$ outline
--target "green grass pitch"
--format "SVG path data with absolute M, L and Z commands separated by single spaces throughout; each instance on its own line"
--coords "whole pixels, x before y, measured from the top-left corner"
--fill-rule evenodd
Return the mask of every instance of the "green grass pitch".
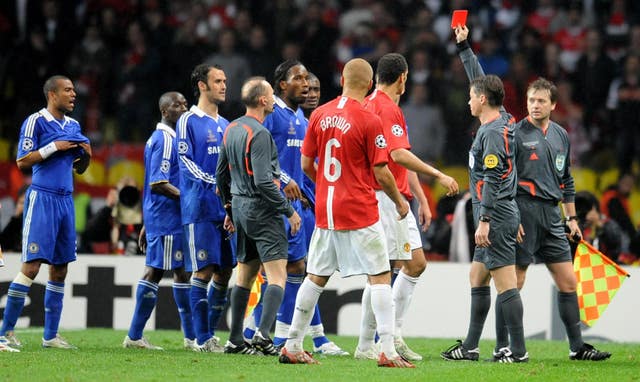
M 568 343 L 557 341 L 529 340 L 527 344 L 531 359 L 528 364 L 495 364 L 487 362 L 446 362 L 438 354 L 452 344 L 454 340 L 440 339 L 408 338 L 407 343 L 426 358 L 416 364 L 416 369 L 379 369 L 375 362 L 356 360 L 351 357 L 318 357 L 321 365 L 279 365 L 276 357 L 263 357 L 190 352 L 182 349 L 182 337 L 179 331 L 148 331 L 144 334 L 154 344 L 164 347 L 164 352 L 122 348 L 121 344 L 126 332 L 121 330 L 97 329 L 61 332 L 70 343 L 79 346 L 78 350 L 43 349 L 40 345 L 41 328 L 16 332 L 24 344 L 21 353 L 0 353 L 0 381 L 32 381 L 208 381 L 222 382 L 231 381 L 282 382 L 305 381 L 385 381 L 389 382 L 404 381 L 569 381 L 573 382 L 590 381 L 640 381 L 640 344 L 596 343 L 597 347 L 613 353 L 612 359 L 601 362 L 573 361 L 568 360 Z M 356 337 L 330 336 L 335 342 L 352 353 L 357 343 Z M 481 359 L 491 356 L 492 341 L 482 341 L 481 346 Z M 224 342 L 228 333 L 219 333 Z

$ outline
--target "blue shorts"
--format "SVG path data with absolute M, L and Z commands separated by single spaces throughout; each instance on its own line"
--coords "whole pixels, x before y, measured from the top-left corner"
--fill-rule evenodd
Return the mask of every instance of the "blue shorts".
M 76 246 L 75 213 L 72 195 L 61 195 L 30 187 L 25 195 L 23 233 L 22 258 L 23 262 L 38 260 L 54 265 L 63 265 L 76 260 Z
M 310 206 L 309 208 L 303 208 L 301 217 L 302 219 L 302 223 L 305 239 L 305 244 L 308 251 L 310 240 L 311 242 L 311 237 L 315 228 L 315 218 L 314 207 Z
M 183 235 L 179 234 L 166 235 L 151 237 L 147 237 L 146 265 L 155 269 L 172 270 L 184 267 L 183 242 L 182 243 Z
M 295 236 L 291 235 L 289 222 L 287 218 L 283 216 L 286 233 L 287 231 L 288 249 L 288 262 L 295 262 L 305 258 L 308 250 L 308 244 L 307 237 L 304 231 L 305 230 L 304 221 L 302 223 L 300 231 Z M 296 212 L 300 215 L 301 219 L 303 216 L 302 207 L 300 201 L 292 202 L 292 206 Z M 309 233 L 309 241 L 311 235 Z M 314 219 L 314 226 L 315 224 L 315 217 Z
M 236 242 L 235 235 L 230 235 L 222 227 L 222 222 L 217 223 L 213 222 L 202 222 L 198 223 L 194 223 L 183 226 L 186 239 L 185 244 L 187 256 L 185 260 L 185 270 L 188 272 L 195 272 L 209 265 L 215 265 L 221 269 L 227 269 L 235 267 L 237 263 L 235 251 Z

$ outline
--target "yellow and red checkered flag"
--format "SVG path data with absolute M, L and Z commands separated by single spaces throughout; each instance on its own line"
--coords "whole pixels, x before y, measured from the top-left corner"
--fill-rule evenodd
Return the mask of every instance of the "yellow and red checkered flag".
M 246 311 L 244 316 L 247 317 L 252 313 L 254 309 L 257 305 L 260 300 L 261 294 L 261 287 L 264 279 L 259 271 L 255 281 L 251 289 Z
M 626 278 L 630 276 L 627 272 L 610 259 L 584 240 L 581 240 L 577 247 L 574 262 L 574 270 L 577 280 L 577 293 L 580 312 L 580 320 L 589 326 L 593 326 L 612 300 Z

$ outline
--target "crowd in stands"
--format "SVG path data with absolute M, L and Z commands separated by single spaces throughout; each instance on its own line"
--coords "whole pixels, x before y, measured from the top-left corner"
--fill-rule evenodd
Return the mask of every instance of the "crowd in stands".
M 502 77 L 506 89 L 505 106 L 518 120 L 526 115 L 525 88 L 532 79 L 542 75 L 558 84 L 560 100 L 552 118 L 568 130 L 572 146 L 572 165 L 602 171 L 614 167 L 620 175 L 639 171 L 633 162 L 640 158 L 640 2 L 631 0 L 499 0 L 495 1 L 459 0 L 277 0 L 273 1 L 229 0 L 28 0 L 8 0 L 0 2 L 0 138 L 16 145 L 21 120 L 45 104 L 40 85 L 53 73 L 71 76 L 78 92 L 74 114 L 95 146 L 118 142 L 143 143 L 157 122 L 157 98 L 167 90 L 180 91 L 193 104 L 188 75 L 195 65 L 206 60 L 222 64 L 227 77 L 227 101 L 221 107 L 220 114 L 231 120 L 244 113 L 239 100 L 240 83 L 249 76 L 261 75 L 271 79 L 276 63 L 289 58 L 299 58 L 321 81 L 323 102 L 338 95 L 341 66 L 353 57 L 363 57 L 373 65 L 382 55 L 395 51 L 404 54 L 409 62 L 409 87 L 401 102 L 407 118 L 413 151 L 423 160 L 449 166 L 466 166 L 475 121 L 468 111 L 468 81 L 456 52 L 449 21 L 453 9 L 469 9 L 470 39 L 485 71 Z M 624 236 L 621 252 L 633 252 L 636 225 L 617 221 Z M 599 212 L 616 221 L 604 205 Z

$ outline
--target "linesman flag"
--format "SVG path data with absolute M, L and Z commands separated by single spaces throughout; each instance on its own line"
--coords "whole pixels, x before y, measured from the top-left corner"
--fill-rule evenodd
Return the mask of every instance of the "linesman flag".
M 614 262 L 584 240 L 581 240 L 577 247 L 574 262 L 574 270 L 577 280 L 577 292 L 581 321 L 589 326 L 593 326 L 600 317 L 611 301 L 627 277 L 631 276 Z
M 264 279 L 259 271 L 256 279 L 251 289 L 248 303 L 247 308 L 245 312 L 245 318 L 249 316 L 253 311 L 257 305 L 260 300 L 261 294 L 261 287 L 264 281 Z

